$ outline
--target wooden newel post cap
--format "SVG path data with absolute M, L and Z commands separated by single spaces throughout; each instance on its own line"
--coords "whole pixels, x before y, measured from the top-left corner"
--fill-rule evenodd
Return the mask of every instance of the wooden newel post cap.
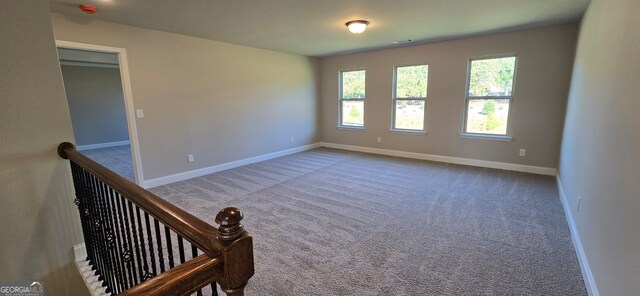
M 69 159 L 69 158 L 66 153 L 65 150 L 71 148 L 69 149 L 75 150 L 75 146 L 72 143 L 68 142 L 62 142 L 58 147 L 57 151 L 59 156 L 60 156 L 65 159 Z
M 215 222 L 221 226 L 218 228 L 219 236 L 219 240 L 230 242 L 240 237 L 244 232 L 244 227 L 240 222 L 243 218 L 243 213 L 237 208 L 233 207 L 229 207 L 220 211 L 215 218 Z

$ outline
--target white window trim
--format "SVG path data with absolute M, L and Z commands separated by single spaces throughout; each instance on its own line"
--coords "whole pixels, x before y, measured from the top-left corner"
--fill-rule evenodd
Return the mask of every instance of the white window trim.
M 473 139 L 489 140 L 504 141 L 511 141 L 514 139 L 510 136 L 499 135 L 491 134 L 460 134 L 460 138 Z
M 357 68 L 353 69 L 339 70 L 338 81 L 338 123 L 337 128 L 341 129 L 352 130 L 364 130 L 366 122 L 366 112 L 364 112 L 363 117 L 363 126 L 353 125 L 344 125 L 343 122 L 342 106 L 344 101 L 363 101 L 363 111 L 366 104 L 365 100 L 367 95 L 366 86 L 366 76 L 367 76 L 365 68 Z M 354 72 L 357 71 L 365 71 L 365 98 L 343 98 L 342 87 L 343 89 L 343 73 L 348 72 Z
M 517 67 L 519 58 L 517 53 L 506 53 L 508 54 L 491 55 L 485 56 L 473 57 L 468 60 L 467 73 L 467 78 L 465 90 L 465 99 L 462 130 L 461 133 L 461 138 L 507 141 L 512 141 L 511 130 L 511 125 L 513 105 L 513 99 L 515 91 Z M 471 66 L 473 61 L 479 60 L 496 59 L 507 57 L 515 57 L 514 66 L 514 70 L 511 94 L 510 96 L 469 96 Z M 467 132 L 468 106 L 470 100 L 475 100 L 473 99 L 482 100 L 500 99 L 499 100 L 509 99 L 509 108 L 507 120 L 506 134 L 497 134 L 473 133 Z
M 396 65 L 393 68 L 392 90 L 391 111 L 391 127 L 389 131 L 396 133 L 402 133 L 423 135 L 427 135 L 426 126 L 426 117 L 428 90 L 429 78 L 429 64 L 425 62 L 423 63 L 406 64 Z M 427 66 L 427 96 L 418 98 L 397 98 L 397 69 L 404 67 L 410 67 L 413 66 Z M 420 100 L 424 101 L 423 120 L 423 125 L 422 129 L 404 129 L 395 127 L 396 119 L 396 103 L 399 99 L 400 101 L 405 100 L 407 101 L 412 100 Z
M 353 126 L 346 125 L 344 126 L 337 126 L 336 129 L 341 130 L 346 130 L 361 131 L 365 131 L 366 129 L 365 127 Z
M 400 129 L 389 129 L 389 132 L 394 133 L 404 134 L 421 135 L 426 135 L 427 133 L 427 131 L 423 130 L 418 130 Z

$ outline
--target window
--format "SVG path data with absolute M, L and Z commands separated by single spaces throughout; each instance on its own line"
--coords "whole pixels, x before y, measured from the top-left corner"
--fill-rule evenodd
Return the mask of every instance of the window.
M 393 108 L 392 129 L 403 131 L 424 131 L 425 100 L 427 96 L 428 72 L 428 65 L 414 65 L 412 66 L 399 66 L 395 67 L 395 74 L 393 96 Z
M 466 113 L 464 125 L 464 134 L 495 136 L 508 136 L 508 121 L 510 105 L 512 98 L 516 58 L 515 56 L 506 56 L 506 57 L 483 59 L 471 59 L 469 67 L 467 92 L 466 99 Z
M 364 111 L 365 89 L 366 70 L 357 70 L 355 71 L 340 71 L 340 95 L 339 99 L 340 103 L 340 108 L 339 112 L 340 116 L 340 120 L 339 125 L 343 127 L 355 127 L 360 128 L 364 127 Z

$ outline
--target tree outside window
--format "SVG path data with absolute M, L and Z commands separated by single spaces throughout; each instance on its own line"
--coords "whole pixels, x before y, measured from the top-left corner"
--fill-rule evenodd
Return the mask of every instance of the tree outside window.
M 484 59 L 473 59 L 470 61 L 468 85 L 468 90 L 466 98 L 466 111 L 464 133 L 469 134 L 491 135 L 506 136 L 508 131 L 508 126 L 509 110 L 512 98 L 516 58 L 514 55 L 505 57 Z

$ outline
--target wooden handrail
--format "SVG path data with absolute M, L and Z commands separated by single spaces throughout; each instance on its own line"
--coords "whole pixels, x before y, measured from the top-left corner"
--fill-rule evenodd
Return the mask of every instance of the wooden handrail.
M 208 254 L 203 254 L 153 278 L 141 284 L 123 292 L 118 296 L 146 295 L 169 296 L 190 295 L 206 285 L 224 276 L 224 267 L 221 258 L 210 258 Z
M 122 292 L 123 295 L 188 295 L 208 284 L 217 281 L 223 291 L 232 296 L 244 296 L 244 288 L 254 272 L 252 236 L 245 231 L 241 222 L 243 215 L 238 208 L 226 208 L 220 211 L 215 218 L 215 222 L 220 225 L 218 229 L 102 166 L 77 151 L 72 143 L 65 142 L 58 145 L 58 155 L 72 161 L 72 169 L 78 167 L 94 176 L 101 182 L 156 219 L 156 233 L 159 237 L 158 221 L 205 253 L 147 280 L 143 278 L 143 282 Z M 109 214 L 100 214 L 98 209 L 98 219 L 87 221 L 88 231 L 101 226 L 106 221 L 100 221 L 100 216 L 109 220 Z M 113 235 L 103 231 L 98 239 L 105 239 L 113 244 Z M 108 205 L 104 202 L 90 196 L 90 200 L 97 200 L 95 206 L 104 208 Z M 89 216 L 91 212 L 85 204 L 80 217 Z M 150 229 L 149 222 L 145 217 L 148 237 Z M 100 194 L 106 192 L 103 188 L 96 191 Z M 142 227 L 139 214 L 138 218 L 138 227 Z M 149 238 L 149 252 L 151 252 L 151 240 Z M 81 176 L 80 183 L 87 182 Z M 88 201 L 90 207 L 95 201 Z M 76 194 L 84 191 L 76 189 Z M 79 207 L 87 201 L 78 203 Z
M 220 254 L 220 250 L 224 248 L 223 244 L 218 238 L 218 230 L 211 225 L 181 209 L 161 198 L 100 165 L 77 151 L 74 145 L 68 142 L 64 142 L 58 146 L 58 153 L 62 158 L 69 159 L 73 161 L 97 177 L 115 190 L 119 192 L 132 202 L 159 220 L 164 224 L 202 250 L 212 255 Z

